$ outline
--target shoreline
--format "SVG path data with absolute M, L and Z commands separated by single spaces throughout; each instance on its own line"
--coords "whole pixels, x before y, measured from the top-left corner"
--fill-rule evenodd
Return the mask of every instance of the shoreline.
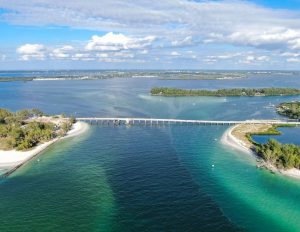
M 237 127 L 240 125 L 236 125 L 227 129 L 224 133 L 221 139 L 222 144 L 226 145 L 240 151 L 242 151 L 245 153 L 255 155 L 255 153 L 249 148 L 245 145 L 245 143 L 232 135 L 232 131 Z
M 240 125 L 236 125 L 232 127 L 231 127 L 225 131 L 221 139 L 221 143 L 226 146 L 230 147 L 236 150 L 241 151 L 247 154 L 250 154 L 261 162 L 261 165 L 256 165 L 259 167 L 263 167 L 272 172 L 275 173 L 281 174 L 287 176 L 298 179 L 300 179 L 300 170 L 294 168 L 287 170 L 282 170 L 270 164 L 265 162 L 264 160 L 257 156 L 257 154 L 252 150 L 248 147 L 246 145 L 244 142 L 237 138 L 232 134 L 232 132 L 235 128 L 239 126 Z
M 48 148 L 48 147 L 57 142 L 64 139 L 74 137 L 79 135 L 85 132 L 89 129 L 89 125 L 87 123 L 83 122 L 75 122 L 77 123 L 73 124 L 72 129 L 68 131 L 66 135 L 60 138 L 56 138 L 50 141 L 44 143 L 37 146 L 31 150 L 27 151 L 18 151 L 14 150 L 4 151 L 0 151 L 0 169 L 7 169 L 4 173 L 0 174 L 1 177 L 6 177 L 8 176 L 26 163 L 35 157 L 39 155 Z

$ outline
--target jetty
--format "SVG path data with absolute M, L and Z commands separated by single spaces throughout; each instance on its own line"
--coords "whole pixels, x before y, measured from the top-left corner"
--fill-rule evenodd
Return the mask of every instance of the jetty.
M 227 125 L 248 124 L 266 124 L 279 125 L 283 124 L 294 125 L 300 125 L 300 121 L 268 120 L 235 120 L 231 121 L 223 120 L 196 120 L 174 119 L 150 118 L 136 118 L 108 117 L 82 117 L 76 119 L 79 121 L 83 121 L 91 124 L 98 125 L 224 125 L 229 126 Z

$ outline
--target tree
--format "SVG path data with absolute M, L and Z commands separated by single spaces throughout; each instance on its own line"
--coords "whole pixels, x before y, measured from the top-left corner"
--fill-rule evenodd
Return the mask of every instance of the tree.
M 5 123 L 5 119 L 8 117 L 14 116 L 12 115 L 14 114 L 5 109 L 1 108 L 0 109 L 0 123 Z
M 75 116 L 71 116 L 70 118 L 70 122 L 73 124 L 76 123 L 77 120 L 76 120 Z

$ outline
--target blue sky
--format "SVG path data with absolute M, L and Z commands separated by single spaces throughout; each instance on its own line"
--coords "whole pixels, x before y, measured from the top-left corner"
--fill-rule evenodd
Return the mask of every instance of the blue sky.
M 255 0 L 257 1 L 252 1 L 257 4 L 262 5 L 273 8 L 282 9 L 292 9 L 290 10 L 296 9 L 300 9 L 300 1 L 298 0 Z
M 214 1 L 166 0 L 155 2 L 148 0 L 131 1 L 119 0 L 71 0 L 62 1 L 58 0 L 0 0 L 0 70 L 17 69 L 191 69 L 271 69 L 300 70 L 300 0 L 290 0 L 286 1 L 266 0 L 245 1 L 237 0 Z

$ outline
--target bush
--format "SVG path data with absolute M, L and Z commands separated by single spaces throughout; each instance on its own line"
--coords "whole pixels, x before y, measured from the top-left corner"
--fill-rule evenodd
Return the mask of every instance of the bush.
M 8 117 L 14 116 L 12 115 L 14 114 L 5 109 L 1 108 L 0 109 L 0 121 L 1 125 L 3 123 L 5 123 L 5 119 Z
M 268 162 L 278 167 L 279 168 L 283 168 L 287 169 L 292 168 L 299 168 L 300 166 L 300 146 L 297 146 L 293 144 L 282 144 L 275 140 L 276 139 L 271 139 L 265 144 L 261 144 L 257 146 L 256 150 L 258 155 Z
M 25 120 L 31 117 L 42 116 L 43 114 L 40 110 L 36 109 L 28 110 L 21 110 L 14 114 L 4 109 L 0 109 L 0 149 L 5 150 L 13 149 L 15 148 L 19 150 L 27 150 L 33 147 L 42 142 L 48 141 L 55 137 L 56 133 L 56 126 L 52 123 L 47 123 L 35 121 L 29 122 Z

